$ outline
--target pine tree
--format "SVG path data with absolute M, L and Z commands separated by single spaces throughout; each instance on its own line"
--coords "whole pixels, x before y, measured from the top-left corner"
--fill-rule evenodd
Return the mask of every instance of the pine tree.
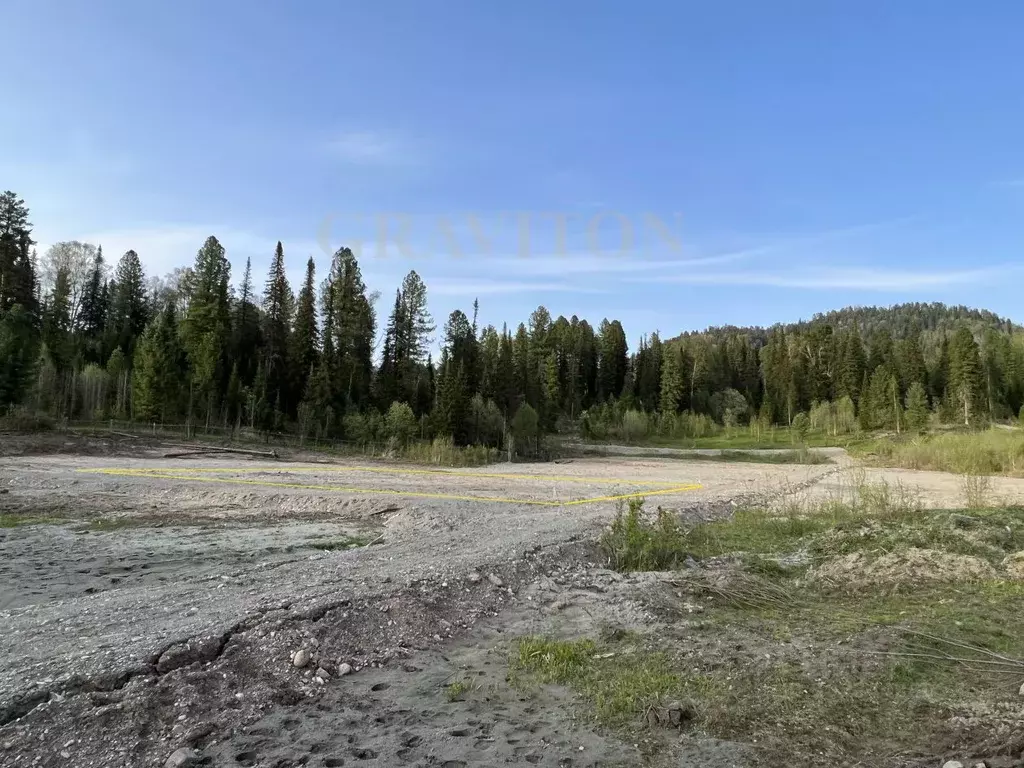
M 0 312 L 6 311 L 16 304 L 21 305 L 30 318 L 36 318 L 38 309 L 36 299 L 36 275 L 31 253 L 31 225 L 29 221 L 29 209 L 23 200 L 10 190 L 0 194 Z
M 606 318 L 599 326 L 598 397 L 603 400 L 616 399 L 622 396 L 625 384 L 628 361 L 628 347 L 624 331 L 621 324 L 617 319 L 609 322 Z
M 909 386 L 905 400 L 907 425 L 909 429 L 920 430 L 927 425 L 929 414 L 927 396 L 924 387 L 920 381 L 914 381 Z
M 964 325 L 960 325 L 954 334 L 949 344 L 949 359 L 948 394 L 955 401 L 957 414 L 966 426 L 981 419 L 985 409 L 984 387 L 978 346 L 970 330 Z
M 402 308 L 402 330 L 398 335 L 399 358 L 412 366 L 423 365 L 436 327 L 427 308 L 426 287 L 419 275 L 414 271 L 410 271 L 403 280 L 400 292 Z
M 223 247 L 215 237 L 210 236 L 197 254 L 190 281 L 188 303 L 184 319 L 181 324 L 181 338 L 192 376 L 189 403 L 189 418 L 198 410 L 198 414 L 205 417 L 207 425 L 212 421 L 217 402 L 226 387 L 229 370 L 224 370 L 230 339 L 230 308 L 228 290 L 230 278 L 230 266 Z
M 103 333 L 105 329 L 106 321 L 107 299 L 105 293 L 105 268 L 101 247 L 96 254 L 91 272 L 87 281 L 79 315 L 78 330 L 81 340 L 80 345 L 86 361 L 98 363 L 104 361 L 104 351 L 102 347 Z
M 289 383 L 289 364 L 288 351 L 290 340 L 291 311 L 293 303 L 292 293 L 286 277 L 282 243 L 278 242 L 273 257 L 263 299 L 263 343 L 262 358 L 267 384 L 267 395 L 271 402 L 285 410 L 289 409 L 291 402 Z
M 165 421 L 178 415 L 182 398 L 181 371 L 184 364 L 184 354 L 178 342 L 177 325 L 173 303 L 168 303 L 156 320 L 147 327 L 138 343 L 134 360 L 132 377 L 133 381 L 132 394 L 134 416 L 139 419 Z
M 316 366 L 319 337 L 316 314 L 315 273 L 315 263 L 311 256 L 307 263 L 305 279 L 298 299 L 292 336 L 292 352 L 289 356 L 294 378 L 292 390 L 296 397 L 304 397 L 308 387 L 308 383 Z
M 855 322 L 852 330 L 847 333 L 843 342 L 839 370 L 837 393 L 840 397 L 847 396 L 851 398 L 855 404 L 859 403 L 863 381 L 866 370 L 866 359 L 861 338 Z
M 350 249 L 342 248 L 335 253 L 328 281 L 329 304 L 325 311 L 331 315 L 333 361 L 331 365 L 333 378 L 331 386 L 338 412 L 352 408 L 357 409 L 369 405 L 373 370 L 372 359 L 375 337 L 375 320 L 372 297 L 368 295 L 357 260 Z
M 140 259 L 134 250 L 129 250 L 121 258 L 116 269 L 114 295 L 112 300 L 109 321 L 115 343 L 119 346 L 128 358 L 132 357 L 136 341 L 146 326 L 148 319 L 148 305 L 145 286 L 145 278 Z
M 660 387 L 659 406 L 662 413 L 674 415 L 678 411 L 684 395 L 684 386 L 682 374 L 680 367 L 680 355 L 678 349 L 670 346 L 666 346 L 663 358 Z
M 498 356 L 495 377 L 497 382 L 496 401 L 506 419 L 510 419 L 517 409 L 522 397 L 517 375 L 515 345 L 507 327 L 503 327 L 499 341 Z
M 15 304 L 9 309 L 0 313 L 0 408 L 7 408 L 21 402 L 27 393 L 35 368 L 37 357 L 38 336 L 32 316 L 21 304 Z
M 238 371 L 239 385 L 243 388 L 251 384 L 255 376 L 258 363 L 258 350 L 261 345 L 261 335 L 258 308 L 254 302 L 254 292 L 251 273 L 251 260 L 247 258 L 242 280 L 231 314 L 231 332 L 230 355 L 234 366 Z

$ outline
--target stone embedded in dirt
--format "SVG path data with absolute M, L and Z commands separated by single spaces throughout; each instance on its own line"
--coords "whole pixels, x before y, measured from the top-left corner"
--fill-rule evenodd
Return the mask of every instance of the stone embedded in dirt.
M 482 575 L 475 571 L 468 574 L 467 579 L 469 582 L 474 584 L 479 583 L 482 579 Z
M 959 761 L 955 760 L 950 760 L 943 764 L 942 768 L 964 768 L 963 764 Z
M 504 581 L 497 575 L 493 573 L 487 575 L 488 580 L 492 585 L 496 587 L 500 587 L 504 586 Z
M 193 744 L 198 741 L 208 736 L 213 733 L 215 729 L 213 725 L 209 723 L 204 723 L 193 727 L 184 734 L 184 741 L 189 744 Z
M 292 660 L 293 665 L 297 668 L 303 668 L 310 662 L 310 653 L 305 649 L 300 649 L 293 655 Z
M 348 663 L 341 663 L 338 668 L 338 676 L 344 676 L 352 673 L 353 669 Z
M 1019 690 L 1019 694 L 1020 696 L 1024 696 L 1024 684 L 1022 684 Z
M 171 754 L 164 763 L 164 768 L 187 768 L 198 765 L 199 757 L 193 750 L 186 748 L 180 748 Z
M 314 674 L 318 677 L 326 681 L 330 679 L 330 675 L 323 667 L 319 667 Z

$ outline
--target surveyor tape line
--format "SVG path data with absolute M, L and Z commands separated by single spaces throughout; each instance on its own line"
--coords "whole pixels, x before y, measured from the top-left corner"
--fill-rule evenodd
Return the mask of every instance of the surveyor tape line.
M 183 469 L 174 468 L 168 471 L 183 471 L 191 473 L 246 473 L 269 472 L 287 473 L 300 472 L 334 472 L 343 471 L 387 474 L 432 475 L 477 478 L 570 482 L 594 484 L 619 484 L 677 486 L 679 481 L 643 480 L 616 478 L 603 478 L 534 474 L 492 473 L 440 470 L 336 465 L 323 465 L 314 467 L 290 467 L 273 470 L 268 467 L 191 467 Z M 80 469 L 79 472 L 117 474 L 146 473 L 153 471 L 163 471 L 163 467 L 131 469 L 122 468 Z
M 118 469 L 83 469 L 78 471 L 119 476 L 148 477 L 160 479 L 174 479 L 187 481 L 286 488 L 360 494 L 391 495 L 417 498 L 521 504 L 540 506 L 567 506 L 687 492 L 703 487 L 695 484 L 682 485 L 668 488 L 565 501 L 552 501 L 438 493 L 423 491 L 406 491 L 391 489 L 349 487 L 337 485 L 305 484 L 217 477 L 205 477 L 168 470 Z M 552 479 L 544 476 L 520 476 L 521 479 Z M 513 477 L 509 475 L 492 475 L 491 477 Z M 482 476 L 469 474 L 475 477 Z

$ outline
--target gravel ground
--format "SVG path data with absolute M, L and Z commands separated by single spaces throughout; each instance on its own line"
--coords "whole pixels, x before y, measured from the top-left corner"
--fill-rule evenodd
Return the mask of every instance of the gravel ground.
M 0 766 L 163 766 L 176 751 L 185 764 L 270 766 L 375 764 L 490 765 L 506 761 L 565 766 L 635 764 L 636 754 L 575 723 L 556 700 L 542 710 L 507 695 L 476 711 L 467 704 L 455 718 L 429 692 L 462 656 L 486 676 L 499 675 L 501 664 L 485 665 L 493 638 L 538 620 L 540 607 L 528 596 L 539 580 L 594 571 L 593 539 L 615 510 L 614 500 L 557 507 L 556 502 L 700 484 L 700 489 L 666 492 L 650 499 L 691 516 L 722 514 L 735 501 L 777 486 L 796 487 L 828 475 L 837 468 L 611 459 L 465 470 L 454 474 L 377 472 L 316 464 L 227 460 L 165 460 L 138 450 L 126 455 L 7 456 L 0 470 L 0 514 L 63 519 L 61 523 L 0 528 L 0 624 Z M 357 549 L 324 551 L 350 535 L 376 543 Z M 396 489 L 408 494 L 502 497 L 500 502 L 389 494 Z M 143 473 L 202 474 L 204 479 L 153 477 Z M 294 667 L 293 653 L 308 650 L 309 663 Z M 327 490 L 321 486 L 360 487 L 362 492 Z M 135 474 L 102 474 L 102 468 Z

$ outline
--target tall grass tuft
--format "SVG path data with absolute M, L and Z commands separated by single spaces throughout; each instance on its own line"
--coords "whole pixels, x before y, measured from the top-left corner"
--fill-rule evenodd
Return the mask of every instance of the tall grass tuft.
M 646 519 L 643 513 L 644 499 L 632 498 L 625 507 L 620 503 L 616 516 L 610 527 L 601 538 L 601 547 L 610 559 L 612 568 L 623 572 L 638 571 L 668 570 L 677 566 L 686 555 L 685 549 L 686 535 L 675 515 L 659 507 L 654 520 Z

